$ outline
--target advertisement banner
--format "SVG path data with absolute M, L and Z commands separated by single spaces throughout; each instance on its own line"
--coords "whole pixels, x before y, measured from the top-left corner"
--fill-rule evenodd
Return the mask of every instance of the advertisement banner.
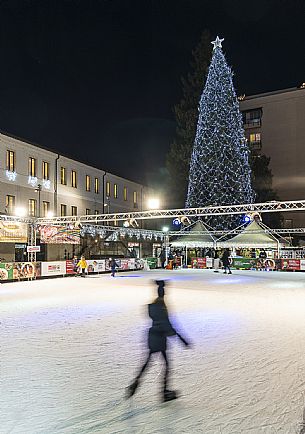
M 206 258 L 206 267 L 209 268 L 213 268 L 213 258 L 207 257 Z
M 256 266 L 257 260 L 253 258 L 247 258 L 241 257 L 239 258 L 233 258 L 233 262 L 232 266 L 237 269 L 251 269 L 256 268 Z
M 73 260 L 66 260 L 66 274 L 76 274 L 76 271 L 74 269 L 75 265 Z
M 0 263 L 0 280 L 11 280 L 30 279 L 35 278 L 40 276 L 41 274 L 40 262 L 15 262 L 13 263 Z
M 120 271 L 121 270 L 126 270 L 130 269 L 129 267 L 129 263 L 128 259 L 121 259 Z
M 52 261 L 50 262 L 42 262 L 41 265 L 41 276 L 48 276 L 61 275 L 65 275 L 66 273 L 66 261 Z
M 305 259 L 300 259 L 300 270 L 305 271 Z
M 192 258 L 192 268 L 197 268 L 201 269 L 206 268 L 206 258 Z
M 105 260 L 86 260 L 88 266 L 87 269 L 88 274 L 89 273 L 93 272 L 95 273 L 104 272 L 106 269 L 105 264 Z
M 40 237 L 41 243 L 56 244 L 80 244 L 80 228 L 75 228 L 69 229 L 66 225 L 58 226 L 49 226 L 41 226 L 40 231 Z
M 2 221 L 1 219 L 0 224 L 0 242 L 25 243 L 27 242 L 27 232 L 28 228 L 26 223 L 17 222 L 9 221 Z
M 0 263 L 0 280 L 8 280 L 13 279 L 13 263 Z
M 283 259 L 281 260 L 282 270 L 284 270 L 295 271 L 300 270 L 300 260 L 298 259 Z
M 157 268 L 157 258 L 153 257 L 150 257 L 146 258 L 147 263 L 150 269 L 154 269 Z

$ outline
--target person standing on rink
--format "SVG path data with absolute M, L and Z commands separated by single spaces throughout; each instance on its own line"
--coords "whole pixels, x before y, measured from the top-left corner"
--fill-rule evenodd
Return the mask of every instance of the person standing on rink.
M 81 258 L 77 265 L 81 270 L 81 276 L 84 277 L 85 277 L 85 271 L 87 267 L 87 263 L 84 256 L 81 256 Z
M 111 276 L 114 277 L 115 277 L 116 269 L 117 266 L 118 268 L 118 265 L 115 260 L 114 258 L 110 258 L 109 261 L 109 266 L 111 270 Z
M 177 335 L 186 347 L 190 344 L 175 330 L 170 322 L 166 305 L 164 299 L 165 293 L 164 288 L 166 283 L 162 280 L 160 280 L 155 282 L 158 286 L 158 296 L 152 303 L 148 305 L 148 311 L 149 315 L 152 320 L 152 325 L 149 330 L 148 337 L 148 346 L 149 352 L 146 360 L 134 381 L 127 389 L 126 394 L 127 399 L 133 396 L 139 385 L 141 377 L 150 362 L 152 354 L 157 353 L 161 353 L 165 363 L 165 368 L 163 384 L 163 401 L 166 402 L 177 398 L 177 393 L 167 388 L 169 369 L 169 363 L 167 355 L 167 337 Z
M 230 258 L 229 260 L 230 255 L 230 251 L 227 247 L 224 252 L 221 259 L 224 267 L 224 274 L 227 274 L 227 268 L 228 270 L 228 274 L 232 274 L 230 267 Z

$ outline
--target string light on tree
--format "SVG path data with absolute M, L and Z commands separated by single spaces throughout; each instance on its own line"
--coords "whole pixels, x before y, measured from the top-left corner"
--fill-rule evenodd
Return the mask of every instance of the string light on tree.
M 191 159 L 186 207 L 196 207 L 212 205 L 223 205 L 249 203 L 253 202 L 254 196 L 251 184 L 251 171 L 249 163 L 249 149 L 245 138 L 240 110 L 233 84 L 233 73 L 227 63 L 221 48 L 223 40 L 218 37 L 213 42 L 213 54 L 205 86 L 199 104 L 199 113 L 195 140 Z M 241 221 L 241 216 L 233 215 L 231 216 L 215 216 L 207 217 L 207 223 L 215 229 L 230 229 L 239 225 Z

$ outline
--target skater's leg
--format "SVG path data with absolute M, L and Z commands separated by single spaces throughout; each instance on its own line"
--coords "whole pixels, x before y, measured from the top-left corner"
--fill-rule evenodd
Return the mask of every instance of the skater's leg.
M 162 355 L 164 359 L 165 363 L 164 381 L 164 391 L 168 390 L 167 389 L 167 385 L 169 370 L 169 364 L 167 356 L 166 351 L 162 351 Z
M 164 383 L 163 397 L 163 401 L 165 402 L 173 400 L 177 398 L 178 397 L 176 391 L 168 389 L 167 384 L 169 372 L 169 364 L 167 356 L 166 351 L 162 351 L 162 355 L 164 359 L 165 363 Z
M 149 352 L 148 356 L 139 373 L 137 377 L 136 376 L 136 380 L 139 380 L 142 375 L 147 367 L 149 363 L 151 356 L 151 354 L 153 353 Z
M 129 398 L 134 395 L 135 392 L 138 386 L 140 378 L 144 372 L 147 367 L 149 363 L 152 352 L 149 352 L 148 356 L 145 362 L 139 372 L 134 382 L 127 388 L 126 397 Z

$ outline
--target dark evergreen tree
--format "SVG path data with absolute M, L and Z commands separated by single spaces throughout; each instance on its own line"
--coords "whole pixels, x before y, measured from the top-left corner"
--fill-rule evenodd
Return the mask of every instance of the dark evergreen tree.
M 252 177 L 252 185 L 255 192 L 255 202 L 259 203 L 264 202 L 275 200 L 279 200 L 277 193 L 273 190 L 272 185 L 272 179 L 273 177 L 272 172 L 269 166 L 270 162 L 270 157 L 263 155 L 252 153 L 250 163 L 251 161 Z M 263 213 L 262 216 L 263 222 L 268 226 L 275 228 L 279 228 L 282 226 L 283 218 L 281 213 Z
M 249 152 L 247 142 L 245 138 L 241 114 L 239 109 L 239 105 L 233 84 L 233 74 L 225 59 L 221 47 L 221 40 L 217 37 L 214 43 L 213 54 L 205 86 L 199 103 L 199 115 L 195 139 L 190 166 L 188 190 L 187 194 L 186 207 L 196 207 L 200 206 L 250 203 L 255 199 L 251 184 L 251 171 L 249 161 Z M 207 223 L 216 229 L 228 229 L 238 226 L 241 221 L 241 217 L 236 215 L 230 216 L 214 216 L 208 217 Z
M 169 183 L 171 203 L 171 207 L 180 207 L 184 206 L 187 189 L 188 181 L 190 160 L 196 132 L 196 127 L 198 119 L 198 104 L 211 57 L 212 50 L 210 32 L 204 31 L 201 36 L 200 42 L 192 52 L 193 58 L 191 64 L 192 72 L 189 73 L 186 78 L 182 78 L 182 88 L 183 96 L 180 102 L 174 108 L 177 126 L 176 137 L 167 156 L 167 167 L 169 174 Z

